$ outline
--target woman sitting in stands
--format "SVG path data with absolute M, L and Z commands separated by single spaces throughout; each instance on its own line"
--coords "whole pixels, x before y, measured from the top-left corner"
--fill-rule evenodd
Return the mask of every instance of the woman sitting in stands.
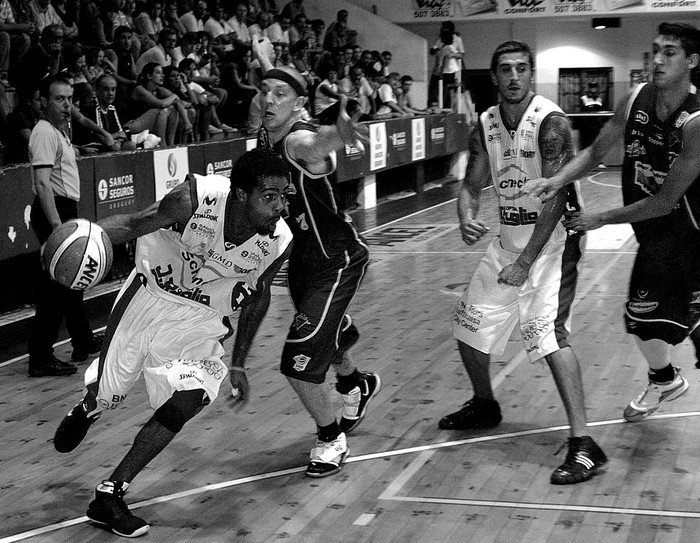
M 171 146 L 175 144 L 179 121 L 182 116 L 191 133 L 192 127 L 184 108 L 177 96 L 163 86 L 164 76 L 162 67 L 156 63 L 146 63 L 138 77 L 136 88 L 132 91 L 129 109 L 129 117 L 133 120 L 132 126 L 145 126 L 151 132 L 158 136 L 164 145 Z M 136 128 L 132 128 L 132 133 L 136 133 Z

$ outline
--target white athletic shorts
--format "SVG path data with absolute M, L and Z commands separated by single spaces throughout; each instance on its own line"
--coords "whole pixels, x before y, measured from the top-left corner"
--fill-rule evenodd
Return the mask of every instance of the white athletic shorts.
M 568 241 L 566 249 L 561 243 L 546 245 L 531 268 L 528 278 L 520 288 L 497 283 L 499 271 L 517 259 L 519 253 L 512 253 L 503 249 L 497 236 L 488 248 L 455 310 L 453 321 L 453 332 L 456 339 L 484 353 L 495 355 L 502 355 L 515 326 L 519 324 L 521 333 L 529 359 L 534 361 L 568 346 L 568 337 L 571 322 L 570 309 L 574 296 L 581 250 Z
M 98 409 L 113 409 L 118 406 L 143 372 L 151 407 L 156 410 L 167 401 L 176 390 L 204 389 L 211 402 L 217 397 L 220 386 L 228 374 L 228 369 L 221 359 L 224 353 L 220 340 L 227 332 L 220 315 L 204 307 L 198 308 L 168 300 L 153 294 L 143 285 L 140 277 L 133 272 L 120 292 L 110 316 L 105 336 L 106 354 L 95 360 L 86 371 L 84 384 L 98 383 Z

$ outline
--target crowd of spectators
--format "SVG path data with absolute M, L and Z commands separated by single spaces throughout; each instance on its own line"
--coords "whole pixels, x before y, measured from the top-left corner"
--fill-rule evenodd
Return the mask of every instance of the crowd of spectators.
M 26 160 L 29 134 L 41 115 L 40 83 L 46 76 L 62 73 L 74 84 L 71 138 L 83 154 L 205 141 L 222 133 L 253 132 L 259 128 L 259 87 L 262 76 L 259 60 L 252 58 L 252 40 L 269 40 L 274 47 L 273 66 L 293 66 L 303 74 L 310 88 L 309 116 L 322 123 L 333 123 L 341 95 L 347 95 L 350 112 L 359 120 L 407 116 L 425 112 L 410 99 L 411 76 L 391 71 L 392 53 L 366 50 L 358 41 L 358 33 L 350 27 L 348 11 L 340 9 L 334 22 L 308 19 L 302 0 L 292 0 L 280 8 L 274 0 L 101 0 L 0 0 L 0 91 L 16 91 L 15 111 L 0 111 L 6 162 Z

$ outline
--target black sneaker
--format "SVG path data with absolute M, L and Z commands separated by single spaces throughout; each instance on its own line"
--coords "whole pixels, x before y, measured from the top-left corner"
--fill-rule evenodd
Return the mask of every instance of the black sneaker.
M 99 417 L 101 413 L 97 413 L 91 416 L 87 416 L 86 411 L 87 407 L 83 399 L 64 417 L 54 435 L 54 447 L 60 453 L 67 453 L 73 451 L 84 439 L 90 427 Z
M 104 338 L 104 334 L 94 334 L 90 342 L 86 344 L 74 344 L 71 359 L 76 362 L 86 361 L 90 354 L 99 354 Z
M 95 499 L 89 504 L 86 514 L 93 521 L 106 526 L 114 533 L 120 536 L 133 538 L 143 535 L 150 529 L 146 521 L 133 515 L 122 498 L 128 487 L 127 482 L 116 483 L 112 481 L 104 481 L 96 488 Z
M 452 430 L 487 429 L 495 427 L 501 422 L 502 418 L 500 407 L 497 401 L 482 399 L 475 396 L 471 400 L 467 401 L 459 411 L 445 416 L 439 422 L 439 428 L 443 429 Z
M 63 376 L 72 375 L 76 373 L 78 369 L 76 365 L 64 362 L 51 355 L 49 358 L 43 360 L 29 359 L 29 364 L 28 375 L 31 377 L 58 376 Z
M 605 454 L 590 436 L 583 436 L 581 437 L 570 437 L 568 441 L 568 452 L 564 463 L 553 472 L 550 478 L 550 483 L 559 485 L 573 484 L 585 481 L 589 479 L 597 473 L 607 462 L 607 458 Z
M 378 374 L 371 372 L 360 372 L 359 386 L 354 387 L 348 394 L 341 394 L 343 405 L 343 410 L 339 425 L 340 431 L 346 434 L 350 432 L 359 425 L 367 413 L 367 409 L 368 405 L 372 399 L 381 389 L 381 380 Z

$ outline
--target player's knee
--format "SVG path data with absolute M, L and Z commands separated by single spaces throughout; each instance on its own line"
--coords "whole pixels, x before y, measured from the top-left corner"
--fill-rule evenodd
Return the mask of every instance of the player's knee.
M 341 332 L 339 336 L 338 349 L 341 353 L 341 358 L 343 352 L 350 350 L 358 341 L 360 336 L 359 332 L 348 315 L 345 315 L 341 328 Z
M 185 423 L 194 417 L 205 406 L 210 402 L 204 390 L 200 389 L 194 390 L 176 391 L 171 398 L 155 411 L 154 418 L 162 425 L 173 433 L 177 433 L 184 427 Z
M 643 341 L 647 341 L 653 339 L 657 339 L 665 342 L 671 345 L 676 345 L 682 342 L 687 335 L 687 331 L 679 326 L 669 323 L 649 322 L 634 320 L 625 315 L 625 324 L 627 332 L 638 337 Z

